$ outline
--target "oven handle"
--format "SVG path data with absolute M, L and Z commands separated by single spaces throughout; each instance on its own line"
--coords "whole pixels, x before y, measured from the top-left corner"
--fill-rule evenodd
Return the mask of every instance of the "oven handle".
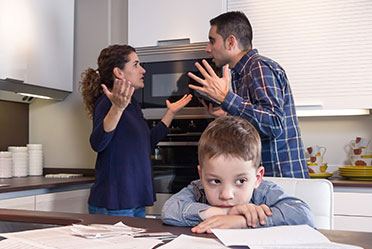
M 159 146 L 197 146 L 198 144 L 198 142 L 191 142 L 183 141 L 175 142 L 171 141 L 173 142 L 160 142 L 156 145 Z

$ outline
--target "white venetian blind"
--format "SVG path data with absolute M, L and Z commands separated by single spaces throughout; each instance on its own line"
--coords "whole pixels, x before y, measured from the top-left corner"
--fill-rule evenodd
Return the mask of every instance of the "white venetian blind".
M 293 93 L 297 104 L 321 105 L 325 108 L 372 108 L 372 0 L 366 0 L 270 0 L 228 0 L 227 11 L 238 10 L 243 11 L 249 19 L 253 28 L 253 46 L 263 55 L 275 60 L 286 70 Z

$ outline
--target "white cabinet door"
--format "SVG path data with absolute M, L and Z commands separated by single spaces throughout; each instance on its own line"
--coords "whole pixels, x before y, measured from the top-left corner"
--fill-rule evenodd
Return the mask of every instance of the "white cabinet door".
M 35 0 L 31 1 L 27 0 L 1 0 L 0 3 L 0 79 L 10 78 L 17 79 L 33 85 L 38 85 L 61 90 L 72 91 L 73 87 L 73 59 L 74 25 L 74 0 Z
M 202 42 L 208 40 L 209 20 L 225 11 L 226 7 L 226 0 L 205 0 L 201 1 L 195 0 L 182 1 L 166 0 L 155 1 L 141 0 L 128 0 L 128 43 L 135 47 L 156 46 L 158 40 L 166 40 L 173 39 L 190 38 L 191 42 Z
M 337 230 L 353 231 L 368 232 L 372 232 L 372 217 L 352 216 L 345 216 L 335 215 L 334 218 L 334 229 Z
M 33 211 L 35 207 L 35 197 L 33 196 L 29 196 L 27 197 L 23 197 L 7 199 L 0 200 L 0 208 L 9 209 L 16 209 L 27 210 L 31 210 Z
M 66 191 L 55 193 L 44 194 L 40 195 L 36 195 L 35 200 L 35 210 L 38 211 L 66 212 L 71 213 L 89 213 L 88 208 L 88 200 L 90 189 L 82 189 L 80 190 Z
M 339 230 L 359 231 L 372 232 L 372 194 L 370 193 L 341 192 L 334 192 L 334 229 Z

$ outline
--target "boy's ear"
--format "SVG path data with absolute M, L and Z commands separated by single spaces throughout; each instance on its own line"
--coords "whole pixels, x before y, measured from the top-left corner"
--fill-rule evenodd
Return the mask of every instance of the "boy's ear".
M 265 171 L 263 166 L 259 166 L 257 170 L 256 171 L 256 182 L 254 186 L 255 189 L 257 189 L 261 183 L 262 181 L 263 176 Z
M 120 68 L 116 67 L 113 69 L 113 73 L 115 77 L 115 78 L 122 79 L 123 81 L 124 77 L 124 74 L 122 70 Z
M 197 166 L 198 170 L 199 178 L 202 179 L 201 169 L 200 165 Z

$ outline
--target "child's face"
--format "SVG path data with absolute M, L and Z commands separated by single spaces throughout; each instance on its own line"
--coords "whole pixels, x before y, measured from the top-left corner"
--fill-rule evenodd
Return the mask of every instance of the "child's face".
M 205 191 L 208 202 L 213 206 L 224 208 L 228 208 L 239 204 L 249 202 L 252 196 L 253 190 L 258 187 L 262 180 L 264 170 L 262 166 L 257 169 L 252 165 L 252 161 L 244 161 L 242 158 L 233 157 L 220 155 L 209 159 L 205 159 L 203 163 L 203 167 L 198 166 L 199 174 L 201 181 Z

